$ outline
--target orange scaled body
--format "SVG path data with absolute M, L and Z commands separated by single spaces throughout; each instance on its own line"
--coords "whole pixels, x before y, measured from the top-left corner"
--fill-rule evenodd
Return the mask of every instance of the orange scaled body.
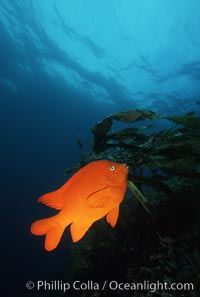
M 81 239 L 93 223 L 106 215 L 107 222 L 113 227 L 114 227 L 117 221 L 119 210 L 119 206 L 124 197 L 127 186 L 127 182 L 128 168 L 126 164 L 117 163 L 105 160 L 100 160 L 89 163 L 73 175 L 65 184 L 55 191 L 41 196 L 38 201 L 56 209 L 60 210 L 58 214 L 52 217 L 34 222 L 31 226 L 31 233 L 38 235 L 42 235 L 46 234 L 45 245 L 47 252 L 56 248 L 66 227 L 71 224 L 70 229 L 73 242 L 76 242 Z

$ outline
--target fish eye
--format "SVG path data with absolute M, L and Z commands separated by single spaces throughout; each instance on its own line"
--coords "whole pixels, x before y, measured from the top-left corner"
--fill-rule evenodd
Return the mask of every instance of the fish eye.
M 116 170 L 115 169 L 115 166 L 113 165 L 112 165 L 108 168 L 112 171 Z

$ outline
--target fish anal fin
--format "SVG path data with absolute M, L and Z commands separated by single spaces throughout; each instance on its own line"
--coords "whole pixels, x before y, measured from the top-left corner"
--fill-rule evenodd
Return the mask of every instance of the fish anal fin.
M 109 224 L 113 227 L 116 225 L 119 213 L 119 206 L 115 208 L 114 208 L 107 214 L 106 219 Z
M 59 210 L 62 208 L 62 197 L 61 193 L 57 192 L 59 191 L 53 191 L 55 192 L 51 192 L 43 195 L 38 199 L 38 202 L 42 203 L 48 206 L 56 209 Z
M 88 230 L 92 224 L 93 223 L 86 222 L 88 223 L 82 222 L 75 222 L 71 224 L 70 229 L 71 234 L 72 238 L 72 241 L 75 242 L 79 241 L 85 234 Z

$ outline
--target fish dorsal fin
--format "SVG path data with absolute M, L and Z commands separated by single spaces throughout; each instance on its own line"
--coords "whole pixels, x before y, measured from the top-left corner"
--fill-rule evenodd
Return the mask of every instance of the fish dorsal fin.
M 113 227 L 116 225 L 118 217 L 119 211 L 119 205 L 118 207 L 114 208 L 107 214 L 106 219 L 109 224 Z
M 110 188 L 106 187 L 104 188 L 103 188 L 95 192 L 94 192 L 87 197 L 87 202 L 86 202 L 88 207 L 95 208 L 102 208 L 106 206 L 108 199 L 106 193 L 107 192 L 106 190 Z
M 59 210 L 62 208 L 62 197 L 61 193 L 57 191 L 53 191 L 53 192 L 48 193 L 41 196 L 38 200 L 38 202 L 42 203 L 48 206 L 56 209 Z

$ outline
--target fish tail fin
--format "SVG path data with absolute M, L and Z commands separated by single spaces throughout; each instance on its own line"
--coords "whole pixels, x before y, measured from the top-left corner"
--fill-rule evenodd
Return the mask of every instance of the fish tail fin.
M 70 230 L 73 242 L 77 242 L 78 241 L 83 237 L 88 230 L 92 224 L 93 222 L 92 223 L 80 222 L 74 222 L 72 225 L 71 223 Z
M 32 223 L 31 228 L 31 233 L 35 235 L 43 235 L 47 233 L 51 228 L 55 227 L 56 223 L 55 222 L 55 216 L 52 217 L 36 221 Z
M 31 224 L 31 233 L 35 235 L 45 235 L 46 233 L 45 244 L 45 249 L 48 251 L 50 251 L 56 248 L 60 240 L 66 226 L 67 225 L 60 225 L 58 221 L 57 215 L 46 219 L 39 220 Z
M 60 241 L 65 228 L 66 227 L 61 226 L 57 226 L 53 228 L 48 231 L 46 235 L 45 242 L 45 249 L 48 251 L 50 251 L 56 248 Z

